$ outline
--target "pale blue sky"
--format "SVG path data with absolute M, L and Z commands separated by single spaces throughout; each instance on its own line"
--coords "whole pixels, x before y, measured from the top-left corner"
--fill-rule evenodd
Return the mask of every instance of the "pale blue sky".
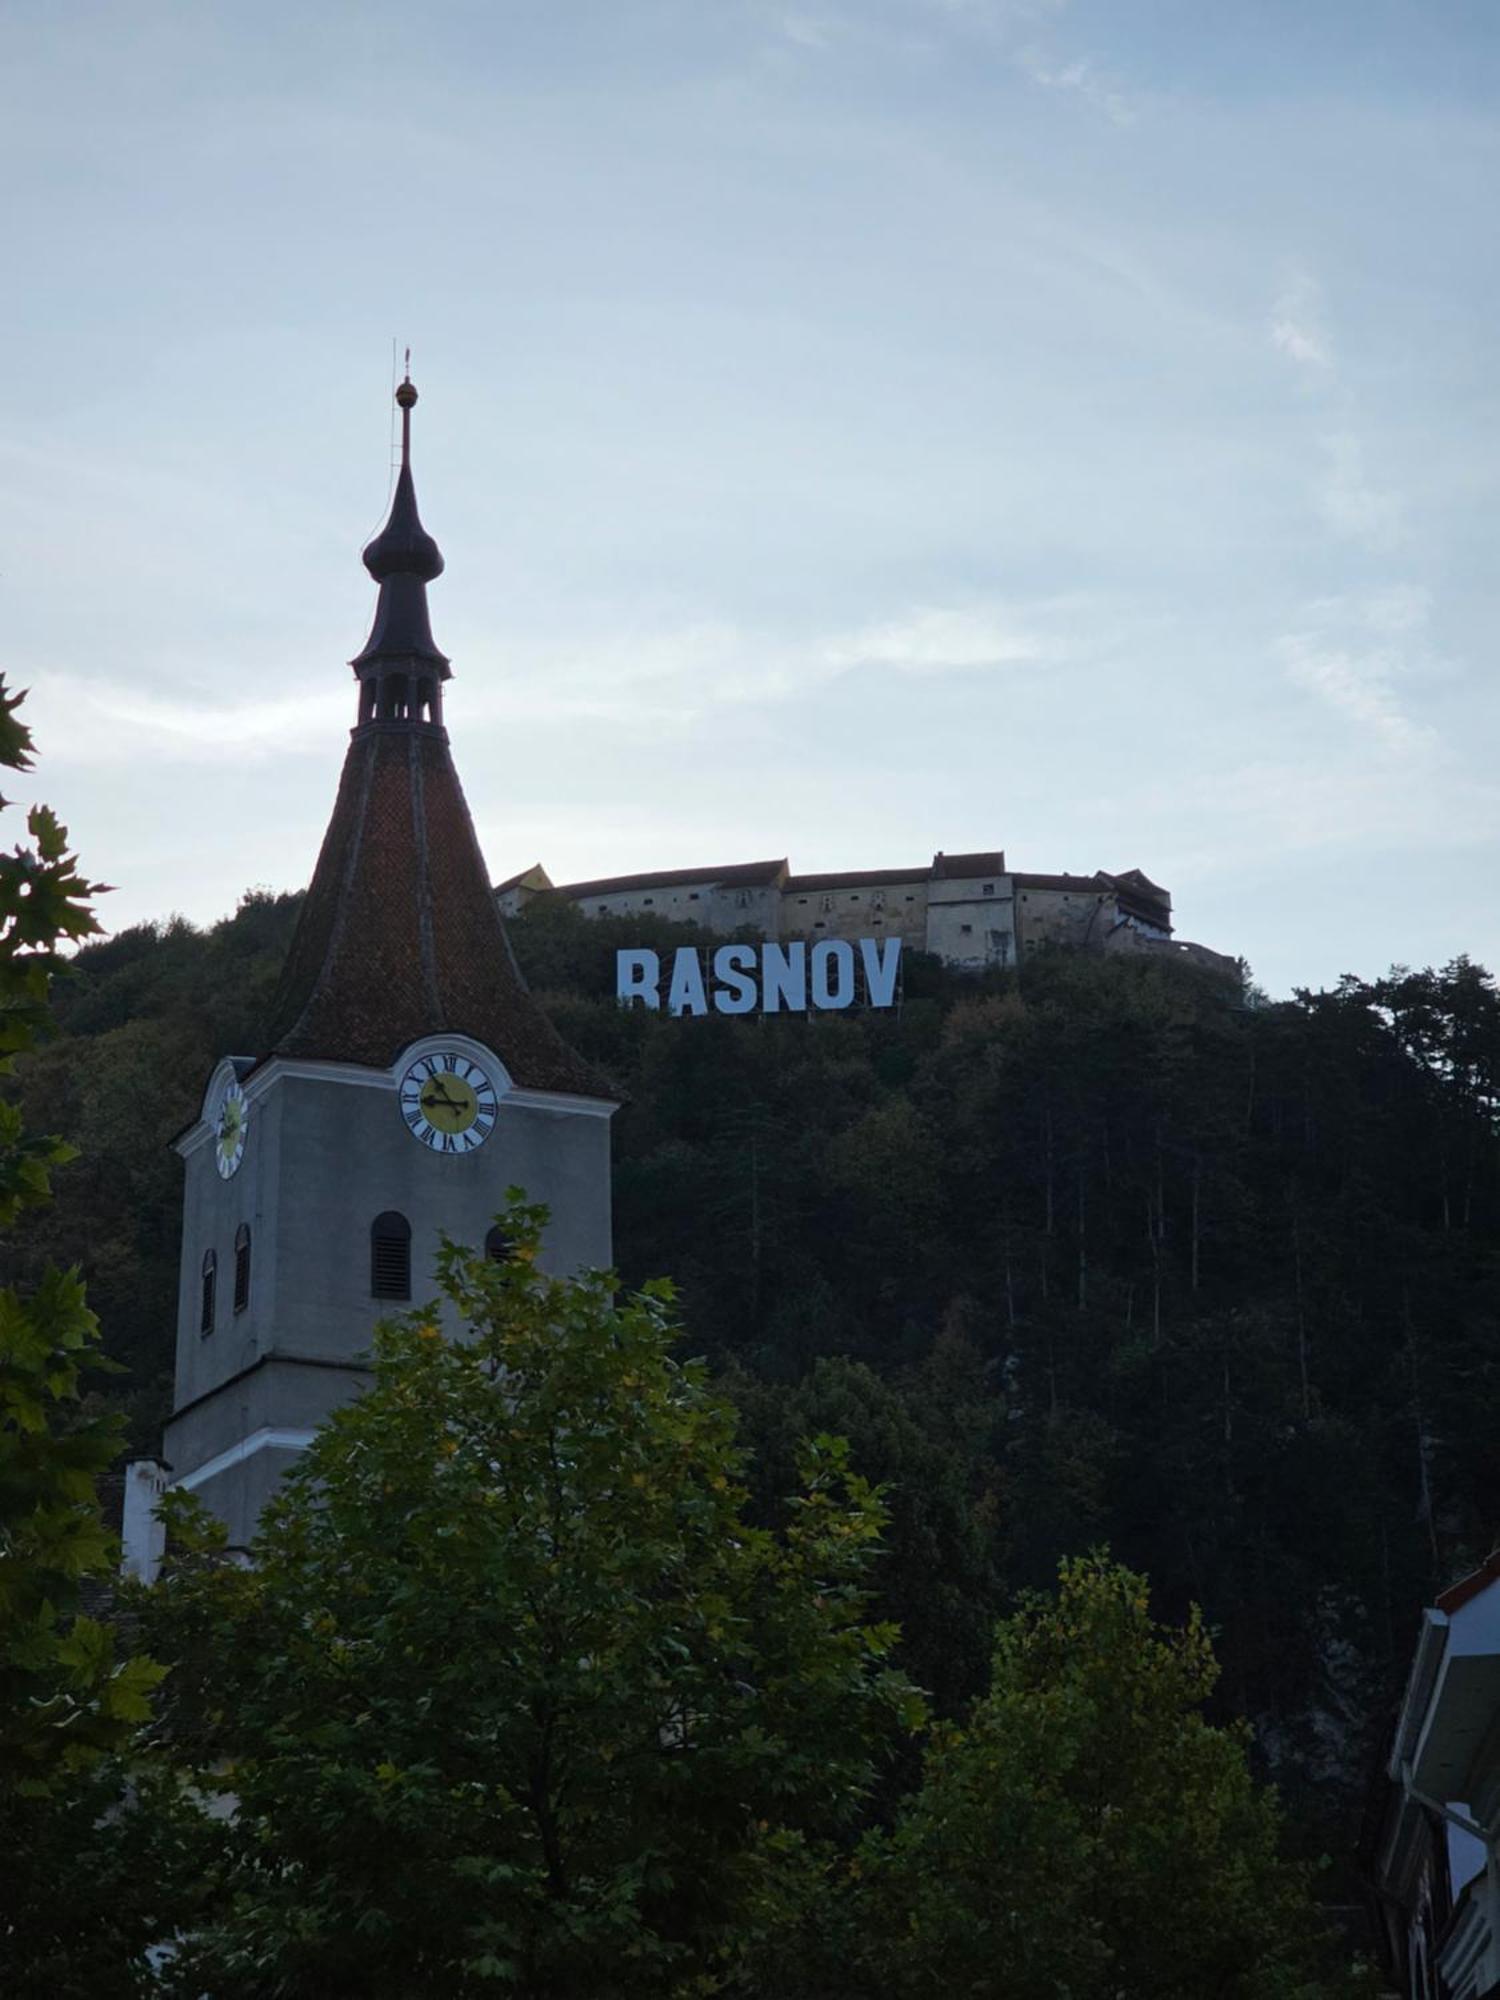
M 0 658 L 33 693 L 41 794 L 65 812 L 88 867 L 118 884 L 107 918 L 222 914 L 248 885 L 305 882 L 331 805 L 373 593 L 357 559 L 387 493 L 391 336 L 415 350 L 418 494 L 449 568 L 432 592 L 435 633 L 455 662 L 448 721 L 494 877 L 541 859 L 557 878 L 789 854 L 798 869 L 884 865 L 999 844 L 1019 869 L 1142 868 L 1174 890 L 1181 933 L 1245 956 L 1271 991 L 1468 952 L 1497 964 L 1499 409 L 1500 10 L 1489 0 L 798 0 L 441 0 L 415 7 L 2 0 L 0 171 L 9 194 L 0 489 Z

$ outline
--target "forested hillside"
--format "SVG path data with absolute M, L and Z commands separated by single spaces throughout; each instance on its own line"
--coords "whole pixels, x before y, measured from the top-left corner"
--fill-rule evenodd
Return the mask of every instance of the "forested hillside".
M 1151 1577 L 1168 1616 L 1197 1600 L 1221 1634 L 1224 1706 L 1248 1715 L 1308 1842 L 1348 1854 L 1357 1802 L 1422 1603 L 1492 1541 L 1500 1500 L 1493 1440 L 1500 1425 L 1500 1191 L 1495 1116 L 1500 1076 L 1500 996 L 1486 972 L 1465 962 L 1254 1008 L 1179 962 L 1048 955 L 979 981 L 912 958 L 901 1013 L 672 1020 L 612 1003 L 614 947 L 693 938 L 666 925 L 589 923 L 558 901 L 534 904 L 512 930 L 519 957 L 565 1033 L 616 1078 L 627 1101 L 615 1125 L 617 1258 L 625 1280 L 674 1276 L 691 1340 L 731 1382 L 769 1494 L 784 1490 L 795 1438 L 812 1428 L 846 1433 L 862 1470 L 892 1483 L 894 1523 L 882 1581 L 912 1671 L 951 1712 L 980 1684 L 992 1620 L 1022 1586 L 1051 1581 L 1059 1555 L 1102 1543 Z M 82 1263 L 142 1449 L 155 1449 L 171 1381 L 179 1168 L 166 1142 L 192 1114 L 215 1057 L 252 1050 L 296 912 L 296 899 L 253 896 L 213 931 L 146 926 L 82 951 L 60 1005 L 64 1031 L 22 1075 L 29 1124 L 66 1133 L 81 1150 L 24 1254 Z

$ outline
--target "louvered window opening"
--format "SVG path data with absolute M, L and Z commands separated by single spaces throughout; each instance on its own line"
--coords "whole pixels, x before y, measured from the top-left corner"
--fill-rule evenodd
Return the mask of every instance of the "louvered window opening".
M 411 1230 L 406 1218 L 398 1212 L 390 1211 L 378 1215 L 371 1227 L 371 1294 L 378 1298 L 409 1300 L 411 1294 Z
M 216 1274 L 216 1253 L 211 1249 L 206 1252 L 203 1260 L 201 1282 L 200 1334 L 205 1336 L 213 1333 L 215 1316 Z
M 245 1311 L 249 1305 L 250 1289 L 251 1237 L 248 1225 L 242 1224 L 237 1231 L 235 1241 L 233 1312 L 237 1314 Z

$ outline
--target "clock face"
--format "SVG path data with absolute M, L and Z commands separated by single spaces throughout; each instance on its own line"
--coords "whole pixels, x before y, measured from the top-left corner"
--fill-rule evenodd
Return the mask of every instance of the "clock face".
M 398 1090 L 402 1118 L 413 1135 L 435 1152 L 452 1155 L 472 1152 L 484 1143 L 494 1126 L 499 1101 L 493 1084 L 479 1064 L 456 1052 L 439 1052 L 417 1058 L 403 1073 Z
M 213 1115 L 215 1165 L 220 1176 L 227 1180 L 237 1171 L 244 1154 L 248 1122 L 248 1105 L 240 1084 L 232 1080 L 225 1086 Z

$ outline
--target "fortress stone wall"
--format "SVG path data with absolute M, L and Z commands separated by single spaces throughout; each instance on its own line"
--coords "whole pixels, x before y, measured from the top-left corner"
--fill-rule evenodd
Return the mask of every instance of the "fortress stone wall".
M 1002 851 L 948 855 L 938 851 L 928 866 L 795 875 L 786 858 L 718 867 L 661 871 L 556 885 L 539 863 L 507 880 L 496 891 L 502 914 L 515 915 L 537 894 L 564 894 L 589 917 L 654 915 L 697 924 L 720 936 L 746 931 L 767 939 L 899 936 L 909 948 L 932 953 L 953 966 L 969 969 L 1011 965 L 1047 943 L 1097 951 L 1170 951 L 1236 977 L 1235 959 L 1173 937 L 1171 894 L 1137 869 L 1083 875 L 1012 872 Z

